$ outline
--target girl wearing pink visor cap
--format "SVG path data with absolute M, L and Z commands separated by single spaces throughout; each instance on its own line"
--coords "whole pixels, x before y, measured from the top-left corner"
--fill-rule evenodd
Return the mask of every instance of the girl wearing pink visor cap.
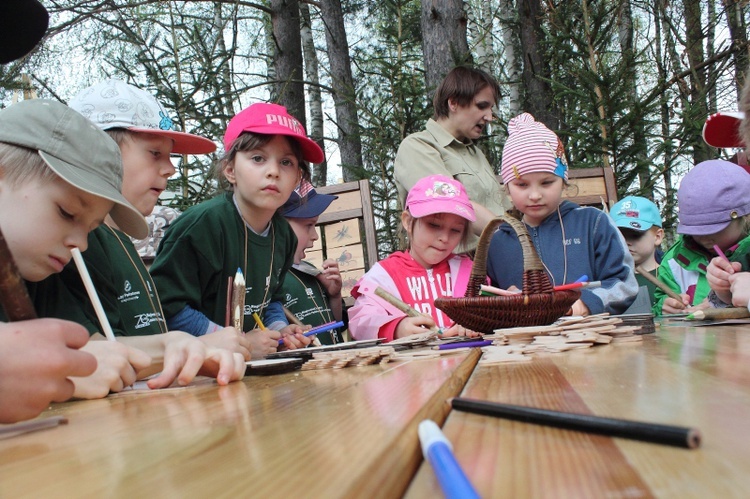
M 445 336 L 477 336 L 475 332 L 453 323 L 448 316 L 433 305 L 436 299 L 442 297 L 461 297 L 465 293 L 471 269 L 471 260 L 465 256 L 457 256 L 452 251 L 467 238 L 469 224 L 477 219 L 464 185 L 452 178 L 442 175 L 433 175 L 420 179 L 409 192 L 406 201 L 406 207 L 402 214 L 402 225 L 408 236 L 410 248 L 392 254 L 371 268 L 351 291 L 357 301 L 349 311 L 349 330 L 357 340 L 380 338 L 389 341 L 411 335 L 425 332 L 425 328 L 441 328 Z M 378 287 L 397 297 L 424 315 L 417 317 L 410 317 L 375 294 Z

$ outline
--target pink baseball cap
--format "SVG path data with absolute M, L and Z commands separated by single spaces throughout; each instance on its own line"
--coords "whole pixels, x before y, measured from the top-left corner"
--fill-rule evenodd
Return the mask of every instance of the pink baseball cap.
M 414 218 L 418 218 L 439 213 L 452 213 L 473 222 L 477 219 L 474 210 L 465 188 L 461 183 L 450 177 L 442 175 L 433 175 L 420 179 L 410 190 L 406 199 L 406 207 Z
M 232 118 L 229 123 L 223 139 L 225 151 L 229 150 L 234 142 L 242 133 L 247 132 L 268 135 L 283 135 L 295 138 L 302 148 L 304 159 L 312 163 L 321 163 L 324 159 L 324 153 L 316 142 L 307 137 L 305 130 L 299 121 L 290 115 L 284 106 L 266 103 L 255 103 L 243 110 Z
M 704 141 L 711 146 L 719 148 L 735 148 L 744 147 L 742 138 L 739 133 L 739 127 L 745 115 L 743 112 L 738 112 L 725 111 L 718 112 L 708 117 L 704 125 L 702 133 Z

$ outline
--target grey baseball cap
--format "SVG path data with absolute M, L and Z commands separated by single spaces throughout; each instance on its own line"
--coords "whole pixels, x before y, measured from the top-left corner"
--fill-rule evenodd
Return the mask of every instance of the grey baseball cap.
M 79 113 L 67 106 L 55 101 L 39 99 L 23 100 L 0 111 L 0 141 L 38 151 L 39 155 L 56 174 L 71 185 L 84 191 L 114 202 L 110 215 L 120 229 L 135 238 L 145 238 L 148 234 L 148 226 L 143 216 L 121 195 L 122 177 L 122 162 L 118 145 L 105 133 Z

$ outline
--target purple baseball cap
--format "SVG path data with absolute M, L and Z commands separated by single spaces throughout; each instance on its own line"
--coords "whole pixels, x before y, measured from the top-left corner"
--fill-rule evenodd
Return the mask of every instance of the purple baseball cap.
M 677 232 L 681 234 L 701 236 L 715 234 L 727 227 L 735 219 L 750 214 L 750 175 L 736 164 L 721 160 L 710 160 L 699 163 L 683 178 L 677 193 L 679 211 Z
M 438 213 L 452 213 L 473 222 L 477 219 L 472 205 L 465 188 L 461 183 L 450 177 L 442 175 L 433 175 L 420 179 L 410 190 L 406 199 L 406 207 L 414 218 L 419 218 Z

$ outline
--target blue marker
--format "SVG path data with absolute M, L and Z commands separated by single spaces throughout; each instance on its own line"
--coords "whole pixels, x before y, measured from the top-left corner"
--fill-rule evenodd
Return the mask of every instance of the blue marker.
M 430 464 L 438 480 L 446 499 L 468 499 L 480 497 L 464 473 L 453 454 L 451 444 L 434 421 L 426 419 L 419 424 L 418 431 L 423 454 Z
M 341 327 L 345 324 L 342 320 L 337 322 L 333 322 L 322 325 L 305 332 L 302 334 L 306 337 L 319 334 L 325 332 Z M 283 339 L 280 339 L 278 342 L 279 345 L 283 345 Z
M 585 274 L 583 275 L 575 281 L 574 281 L 575 283 L 582 282 L 588 282 L 589 279 L 587 275 Z

